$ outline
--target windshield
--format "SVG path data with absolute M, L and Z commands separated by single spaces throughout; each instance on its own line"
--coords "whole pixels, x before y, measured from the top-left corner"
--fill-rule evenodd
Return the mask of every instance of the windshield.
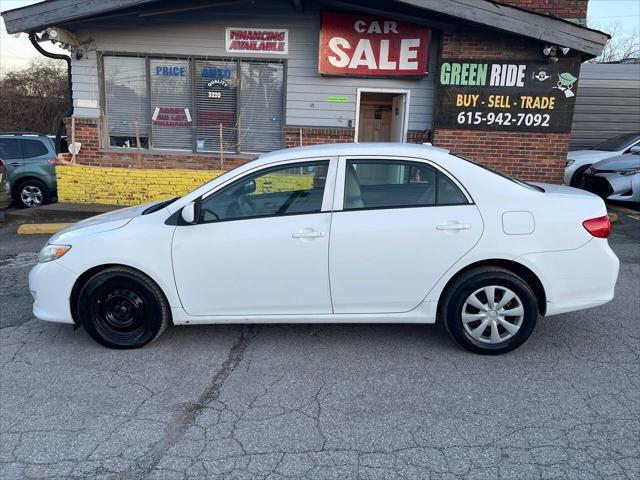
M 632 134 L 625 134 L 614 137 L 599 144 L 593 147 L 592 146 L 592 150 L 607 151 L 618 151 L 625 150 L 630 147 L 636 142 L 640 141 L 640 133 L 634 133 Z
M 455 156 L 471 163 L 488 171 L 492 173 L 515 183 L 529 189 L 541 192 L 546 192 L 543 188 L 529 183 L 514 177 L 505 174 L 469 158 L 458 154 L 453 153 L 451 154 Z

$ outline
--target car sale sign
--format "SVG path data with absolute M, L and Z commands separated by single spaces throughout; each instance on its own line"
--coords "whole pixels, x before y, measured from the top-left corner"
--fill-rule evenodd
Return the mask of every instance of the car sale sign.
M 386 77 L 408 76 L 421 77 L 427 74 L 430 29 L 419 25 L 376 16 L 340 13 L 325 11 L 322 15 L 322 25 L 320 35 L 319 62 L 319 73 L 324 75 Z

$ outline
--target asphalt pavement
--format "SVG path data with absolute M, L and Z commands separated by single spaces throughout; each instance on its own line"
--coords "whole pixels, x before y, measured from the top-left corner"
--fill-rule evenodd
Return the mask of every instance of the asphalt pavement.
M 46 237 L 15 235 L 15 226 L 0 226 L 0 478 L 213 479 L 619 479 L 640 478 L 640 220 L 621 214 L 610 241 L 622 262 L 615 301 L 598 308 L 539 320 L 537 329 L 524 347 L 499 357 L 478 356 L 459 349 L 438 326 L 404 325 L 289 325 L 180 327 L 171 329 L 156 342 L 138 351 L 112 351 L 95 344 L 83 330 L 34 320 L 26 278 Z

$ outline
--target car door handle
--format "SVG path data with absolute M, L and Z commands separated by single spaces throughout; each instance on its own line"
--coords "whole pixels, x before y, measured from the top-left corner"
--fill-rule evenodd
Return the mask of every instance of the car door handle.
M 470 224 L 455 222 L 453 223 L 447 223 L 436 226 L 437 231 L 438 230 L 467 230 L 471 228 Z
M 325 233 L 320 231 L 310 230 L 300 230 L 302 231 L 295 232 L 292 234 L 292 238 L 315 238 L 324 237 Z
M 22 163 L 16 162 L 11 162 L 13 163 L 9 163 L 8 165 L 13 167 L 17 167 L 22 165 Z

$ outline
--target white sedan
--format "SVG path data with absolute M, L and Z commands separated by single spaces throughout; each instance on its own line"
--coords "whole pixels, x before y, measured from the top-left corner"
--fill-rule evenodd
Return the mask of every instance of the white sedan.
M 386 144 L 342 144 L 290 149 L 264 155 L 217 178 L 181 198 L 125 209 L 80 222 L 51 237 L 29 276 L 35 316 L 43 320 L 81 325 L 97 342 L 112 348 L 140 348 L 157 338 L 170 325 L 238 323 L 432 323 L 441 319 L 454 339 L 473 352 L 495 354 L 517 349 L 531 334 L 538 318 L 601 305 L 613 299 L 619 264 L 607 241 L 610 226 L 603 200 L 590 193 L 559 185 L 530 185 L 496 173 L 442 149 L 425 145 Z

